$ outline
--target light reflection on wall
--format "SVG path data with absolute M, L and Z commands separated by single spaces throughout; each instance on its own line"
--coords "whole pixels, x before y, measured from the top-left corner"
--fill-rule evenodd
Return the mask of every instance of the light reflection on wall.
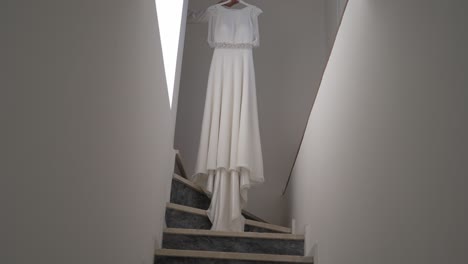
M 166 78 L 170 104 L 172 108 L 172 104 L 174 89 L 174 84 L 179 42 L 183 4 L 184 0 L 155 0 L 157 12 L 160 36 L 161 40 Z

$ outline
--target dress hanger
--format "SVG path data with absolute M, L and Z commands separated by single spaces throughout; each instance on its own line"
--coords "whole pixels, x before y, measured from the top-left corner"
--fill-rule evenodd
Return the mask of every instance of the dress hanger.
M 229 0 L 216 4 L 221 6 L 229 3 L 233 3 L 233 5 L 237 3 L 241 3 L 245 5 L 246 6 L 251 6 L 253 5 L 249 4 L 242 0 Z

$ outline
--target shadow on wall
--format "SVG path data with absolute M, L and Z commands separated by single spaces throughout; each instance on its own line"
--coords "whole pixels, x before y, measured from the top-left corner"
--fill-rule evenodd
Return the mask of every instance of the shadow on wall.
M 2 90 L 2 122 L 8 129 L 2 132 L 1 198 L 2 218 L 2 238 L 8 241 L 1 250 L 0 263 L 153 263 L 155 241 L 160 240 L 163 225 L 165 203 L 168 199 L 173 157 L 171 119 L 164 76 L 154 1 L 61 1 L 45 0 L 38 1 L 9 1 L 2 14 L 6 53 L 1 57 L 8 67 L 0 79 Z

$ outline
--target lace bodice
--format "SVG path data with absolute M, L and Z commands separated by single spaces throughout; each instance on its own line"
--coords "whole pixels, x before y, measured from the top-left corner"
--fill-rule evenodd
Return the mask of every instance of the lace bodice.
M 189 10 L 188 17 L 188 22 L 193 23 L 208 22 L 208 36 L 207 41 L 210 46 L 214 48 L 244 48 L 259 47 L 259 42 L 258 15 L 262 13 L 261 9 L 255 6 L 251 5 L 246 6 L 240 9 L 235 9 L 227 8 L 221 5 L 214 5 L 203 11 L 196 12 Z

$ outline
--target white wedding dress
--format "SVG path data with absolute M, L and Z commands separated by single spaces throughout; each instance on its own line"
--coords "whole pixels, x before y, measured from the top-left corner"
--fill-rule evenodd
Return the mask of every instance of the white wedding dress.
M 201 12 L 189 12 L 188 22 L 208 22 L 208 43 L 214 50 L 208 81 L 203 120 L 195 173 L 192 178 L 212 199 L 208 214 L 212 224 L 212 230 L 240 232 L 244 231 L 244 218 L 241 213 L 247 201 L 247 191 L 252 185 L 264 182 L 262 155 L 258 119 L 255 76 L 252 52 L 252 48 L 259 46 L 258 15 L 263 12 L 256 6 L 248 5 L 240 9 L 230 9 L 218 4 L 210 7 L 206 10 Z

